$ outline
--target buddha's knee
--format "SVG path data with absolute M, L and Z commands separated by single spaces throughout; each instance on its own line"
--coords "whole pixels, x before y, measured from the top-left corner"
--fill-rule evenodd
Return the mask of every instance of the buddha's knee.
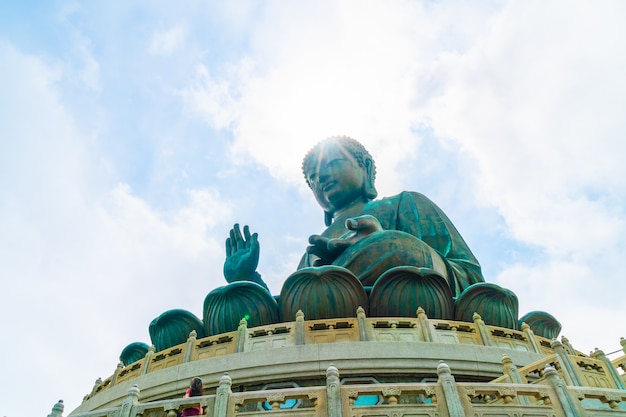
M 444 263 L 440 255 L 424 242 L 414 236 L 404 232 L 387 230 L 373 233 L 348 248 L 337 258 L 333 264 L 347 268 L 356 275 L 364 285 L 372 285 L 386 271 L 397 266 L 409 266 L 431 268 L 447 280 L 447 271 Z

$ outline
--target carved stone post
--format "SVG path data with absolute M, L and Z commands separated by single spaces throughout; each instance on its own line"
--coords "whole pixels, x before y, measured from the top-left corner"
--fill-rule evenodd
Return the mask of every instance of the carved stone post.
M 331 364 L 327 369 L 326 374 L 327 400 L 328 417 L 342 417 L 342 412 L 341 389 L 338 369 Z
M 575 366 L 567 352 L 559 341 L 555 339 L 551 343 L 551 348 L 555 351 L 559 363 L 563 372 L 565 378 L 565 382 L 569 385 L 578 386 L 583 386 Z
M 455 379 L 452 375 L 449 366 L 441 360 L 437 368 L 438 382 L 443 391 L 448 412 L 450 417 L 465 417 L 465 412 L 462 400 L 459 394 Z
M 47 417 L 62 417 L 62 414 L 64 410 L 64 407 L 63 400 L 60 400 L 53 406 L 52 411 Z
M 244 352 L 248 338 L 248 334 L 247 321 L 245 318 L 242 318 L 239 323 L 237 334 L 237 352 Z
M 570 394 L 564 381 L 560 379 L 556 370 L 552 367 L 547 365 L 545 368 L 544 373 L 549 384 L 554 390 L 560 403 L 562 409 L 566 417 L 582 417 L 587 414 L 580 414 L 580 410 L 576 405 L 575 399 Z
M 538 353 L 542 353 L 541 348 L 536 338 L 534 333 L 530 327 L 527 323 L 523 322 L 521 328 L 522 330 L 525 334 L 531 345 L 534 352 Z
M 122 362 L 118 362 L 118 363 L 115 370 L 113 376 L 112 374 L 110 386 L 114 386 L 118 377 L 124 366 Z
M 615 383 L 617 388 L 622 390 L 626 389 L 623 382 L 620 377 L 610 360 L 608 359 L 603 351 L 597 348 L 591 354 L 592 357 L 602 361 L 609 375 Z
M 372 340 L 371 335 L 371 328 L 367 325 L 365 310 L 360 305 L 357 310 L 357 314 L 358 324 L 359 329 L 360 341 L 365 341 Z
M 484 346 L 493 346 L 494 344 L 489 330 L 479 314 L 475 312 L 472 318 L 477 327 L 482 341 Z
M 567 337 L 563 336 L 561 338 L 561 342 L 567 351 L 572 355 L 576 355 L 576 351 L 575 350 L 569 341 L 569 340 Z
M 296 313 L 295 336 L 295 345 L 305 345 L 305 335 L 304 314 L 301 309 Z
M 128 396 L 123 402 L 120 410 L 119 417 L 134 417 L 135 414 L 131 412 L 133 408 L 139 401 L 139 395 L 140 391 L 137 385 L 133 385 L 128 391 Z
M 523 380 L 517 368 L 513 363 L 512 359 L 508 355 L 504 354 L 502 356 L 503 370 L 504 374 L 508 376 L 513 384 L 526 384 L 528 381 Z M 530 403 L 529 399 L 523 395 L 518 397 L 520 403 L 525 405 Z
M 155 348 L 153 344 L 149 349 L 145 356 L 144 360 L 144 364 L 142 370 L 141 375 L 143 375 L 147 373 L 149 369 L 151 362 L 153 354 L 154 356 Z
M 194 329 L 190 333 L 186 343 L 185 349 L 185 353 L 183 361 L 185 363 L 190 362 L 193 356 L 195 345 L 197 338 L 197 333 Z
M 228 412 L 228 406 L 230 394 L 232 393 L 231 390 L 232 380 L 228 374 L 229 373 L 224 373 L 224 375 L 220 378 L 219 385 L 216 391 L 215 403 L 214 408 L 213 417 L 226 417 Z
M 422 307 L 418 307 L 417 312 L 417 316 L 422 336 L 425 342 L 436 342 L 437 338 L 434 329 L 429 321 L 424 309 Z
M 99 387 L 102 383 L 102 380 L 99 376 L 94 383 L 94 385 L 90 394 L 90 397 L 94 395 Z

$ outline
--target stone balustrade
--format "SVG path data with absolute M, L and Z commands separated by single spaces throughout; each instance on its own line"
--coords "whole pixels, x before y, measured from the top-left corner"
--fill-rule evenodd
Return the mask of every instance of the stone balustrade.
M 233 381 L 228 374 L 223 375 L 215 394 L 200 397 L 141 402 L 139 388 L 133 386 L 121 406 L 72 415 L 74 417 L 176 417 L 185 406 L 198 405 L 203 407 L 204 415 L 215 417 L 231 417 L 283 415 L 309 417 L 350 417 L 415 415 L 434 417 L 489 416 L 556 416 L 561 417 L 626 416 L 626 390 L 568 386 L 553 366 L 545 366 L 541 383 L 534 384 L 457 382 L 447 364 L 441 362 L 437 368 L 438 381 L 428 383 L 368 384 L 346 385 L 340 383 L 339 370 L 332 365 L 326 370 L 326 386 L 272 389 L 242 392 L 233 392 L 231 388 Z M 362 398 L 375 400 L 361 403 Z M 506 358 L 503 362 L 506 370 L 507 362 Z
M 343 318 L 306 321 L 302 312 L 297 312 L 296 321 L 249 328 L 245 320 L 241 321 L 238 331 L 197 339 L 194 331 L 186 342 L 158 352 L 151 348 L 144 358 L 124 367 L 120 363 L 112 376 L 97 382 L 92 391 L 84 399 L 89 398 L 116 385 L 129 381 L 141 375 L 169 368 L 189 362 L 238 353 L 273 349 L 289 346 L 344 342 L 418 342 L 485 346 L 550 355 L 555 353 L 550 340 L 535 335 L 529 327 L 524 325 L 520 331 L 486 325 L 478 314 L 474 315 L 474 321 L 470 323 L 451 320 L 429 319 L 420 307 L 415 318 L 367 318 L 363 309 L 358 308 L 356 318 Z

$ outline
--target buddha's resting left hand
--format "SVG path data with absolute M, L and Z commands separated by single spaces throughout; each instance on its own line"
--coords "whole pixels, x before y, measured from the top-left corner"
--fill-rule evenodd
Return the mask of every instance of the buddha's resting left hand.
M 316 255 L 321 259 L 315 260 L 315 266 L 327 265 L 331 263 L 345 250 L 352 245 L 375 232 L 383 230 L 381 224 L 374 216 L 368 215 L 363 215 L 356 217 L 347 219 L 345 225 L 349 231 L 340 237 L 331 239 L 318 235 L 314 235 L 309 238 L 309 242 L 312 246 L 307 247 L 307 252 Z

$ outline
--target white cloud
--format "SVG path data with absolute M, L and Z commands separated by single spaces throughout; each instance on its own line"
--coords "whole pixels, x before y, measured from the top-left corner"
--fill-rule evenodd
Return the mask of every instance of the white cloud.
M 298 162 L 316 141 L 335 134 L 349 134 L 360 139 L 377 155 L 378 164 L 390 166 L 389 174 L 383 183 L 393 184 L 395 178 L 394 169 L 398 156 L 416 148 L 418 139 L 410 130 L 419 120 L 420 115 L 412 111 L 416 88 L 416 75 L 428 70 L 427 65 L 414 61 L 414 56 L 406 53 L 427 43 L 421 36 L 428 34 L 428 28 L 424 27 L 405 36 L 412 23 L 407 12 L 424 13 L 408 4 L 398 10 L 373 3 L 357 9 L 346 8 L 339 4 L 326 8 L 291 6 L 269 7 L 251 28 L 253 67 L 248 59 L 240 66 L 246 70 L 232 72 L 230 81 L 217 82 L 202 68 L 200 82 L 185 91 L 185 97 L 196 104 L 213 126 L 220 128 L 232 124 L 235 136 L 234 157 L 247 156 L 268 167 L 272 174 L 281 178 L 300 178 Z M 229 111 L 234 106 L 238 111 Z
M 616 54 L 626 33 L 616 17 L 623 6 L 613 2 L 600 7 L 582 3 L 565 8 L 556 3 L 537 5 L 513 2 L 491 23 L 490 32 L 465 53 L 442 55 L 439 70 L 447 79 L 442 95 L 427 105 L 435 132 L 453 142 L 477 159 L 481 171 L 475 173 L 478 201 L 496 207 L 506 221 L 510 235 L 523 242 L 541 248 L 547 256 L 545 262 L 531 261 L 524 265 L 510 264 L 496 280 L 516 291 L 521 301 L 538 309 L 560 311 L 560 319 L 568 324 L 564 331 L 574 343 L 587 343 L 591 330 L 579 331 L 575 321 L 581 315 L 580 306 L 586 305 L 591 292 L 606 292 L 602 287 L 623 292 L 626 270 L 620 258 L 626 248 L 624 223 L 626 177 L 616 173 L 623 172 L 621 157 L 626 151 L 626 145 L 622 139 L 626 124 L 619 110 L 626 107 L 626 84 L 622 75 L 626 65 L 624 54 Z M 594 340 L 609 342 L 604 334 L 608 329 L 601 326 L 593 332 Z M 624 311 L 616 303 L 605 309 L 615 317 L 623 317 Z M 578 338 L 570 337 L 576 331 Z
M 75 14 L 80 12 L 78 5 L 74 3 L 62 5 L 57 17 L 64 25 L 67 30 L 70 44 L 68 46 L 65 59 L 66 65 L 64 72 L 72 81 L 80 83 L 80 85 L 93 92 L 100 92 L 102 87 L 100 76 L 100 65 L 93 53 L 93 42 L 82 28 L 74 23 Z
M 169 55 L 181 46 L 186 40 L 188 33 L 186 26 L 180 24 L 163 31 L 155 32 L 153 35 L 148 49 L 151 54 L 156 55 Z
M 39 379 L 46 382 L 50 405 L 62 397 L 70 410 L 76 407 L 97 376 L 107 377 L 114 368 L 118 355 L 126 344 L 138 340 L 149 342 L 147 330 L 149 321 L 169 308 L 186 308 L 201 317 L 204 294 L 223 282 L 221 267 L 223 260 L 222 242 L 211 238 L 212 232 L 228 216 L 230 209 L 213 190 L 189 190 L 187 203 L 167 213 L 158 212 L 123 184 L 116 186 L 108 171 L 100 172 L 91 162 L 95 160 L 92 138 L 81 133 L 60 100 L 54 82 L 58 74 L 49 70 L 39 59 L 23 54 L 7 43 L 0 43 L 0 58 L 5 63 L 0 87 L 5 93 L 1 106 L 11 111 L 0 112 L 1 139 L 0 164 L 2 168 L 0 206 L 0 272 L 3 295 L 12 303 L 1 303 L 0 313 L 7 342 L 0 348 L 2 357 L 13 359 L 1 363 L 2 375 L 11 380 L 16 390 L 28 385 L 33 371 L 24 372 L 24 364 L 33 364 Z M 21 397 L 6 386 L 7 399 Z M 15 351 L 16 343 L 23 347 Z
M 233 66 L 229 79 L 218 79 L 210 74 L 208 68 L 202 64 L 198 64 L 191 85 L 183 89 L 179 93 L 189 113 L 204 120 L 213 128 L 217 130 L 230 128 L 239 115 L 238 89 L 241 82 L 247 78 L 248 68 L 251 64 L 245 61 L 237 66 Z

